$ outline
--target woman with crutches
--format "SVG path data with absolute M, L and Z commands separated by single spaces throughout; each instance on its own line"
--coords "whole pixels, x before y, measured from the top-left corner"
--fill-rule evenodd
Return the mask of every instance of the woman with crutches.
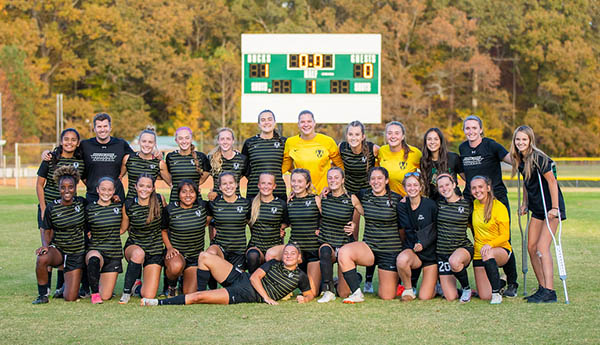
M 547 226 L 555 234 L 560 221 L 566 219 L 565 206 L 563 197 L 555 175 L 556 169 L 553 161 L 543 152 L 536 147 L 534 132 L 529 126 L 519 126 L 514 133 L 511 146 L 511 153 L 513 164 L 513 177 L 517 170 L 523 175 L 523 203 L 519 210 L 520 214 L 525 214 L 529 211 L 533 212 L 529 226 L 528 241 L 528 250 L 534 272 L 539 284 L 538 290 L 532 295 L 526 298 L 529 303 L 551 303 L 556 302 L 557 298 L 553 283 L 553 263 L 550 248 L 553 235 L 548 231 Z

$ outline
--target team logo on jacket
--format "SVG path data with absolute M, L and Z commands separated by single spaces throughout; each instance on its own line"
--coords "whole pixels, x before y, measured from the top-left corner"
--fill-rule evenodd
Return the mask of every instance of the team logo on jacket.
M 242 213 L 243 209 L 243 207 L 242 206 L 238 206 L 237 209 L 237 211 L 238 213 Z
M 81 209 L 79 205 L 76 205 L 74 209 L 76 210 L 74 211 L 78 213 L 82 210 Z
M 78 162 L 74 162 L 73 165 L 73 166 L 76 170 L 79 166 L 79 163 Z
M 343 204 L 348 204 L 349 202 L 349 200 L 347 199 L 345 199 L 343 200 L 342 201 Z
M 400 169 L 404 170 L 406 168 L 407 164 L 406 162 L 399 162 L 399 165 Z
M 113 207 L 113 211 L 115 215 L 116 213 L 118 216 L 119 213 L 119 209 L 115 207 L 114 209 Z
M 239 163 L 235 163 L 234 162 L 233 167 L 234 170 L 238 170 L 240 166 L 240 165 Z
M 279 148 L 281 146 L 280 142 L 275 142 L 274 145 L 275 148 Z
M 315 152 L 317 157 L 320 158 L 324 157 L 323 156 L 324 151 L 320 149 L 317 149 Z
M 195 165 L 195 163 L 193 159 L 190 160 L 191 164 L 191 165 Z
M 294 272 L 289 272 L 288 275 L 289 278 L 292 278 L 294 274 L 292 273 Z
M 278 207 L 272 207 L 271 210 L 272 214 L 276 214 L 278 209 L 276 208 Z
M 421 214 L 419 214 L 417 220 L 419 221 L 423 221 L 424 220 L 424 216 Z
M 386 206 L 389 207 L 391 206 L 390 200 L 386 200 Z
M 364 164 L 366 162 L 366 158 L 364 155 L 361 159 L 361 160 Z
M 154 164 L 150 164 L 149 168 L 150 166 L 150 169 L 155 169 L 156 167 L 156 165 Z
M 312 201 L 313 200 L 309 200 L 305 202 L 306 207 L 309 207 L 311 205 Z
M 198 217 L 201 217 L 202 213 L 201 210 L 196 210 L 195 213 Z
M 463 206 L 459 206 L 457 210 L 458 210 L 458 212 L 462 214 L 463 212 L 464 214 L 465 210 Z

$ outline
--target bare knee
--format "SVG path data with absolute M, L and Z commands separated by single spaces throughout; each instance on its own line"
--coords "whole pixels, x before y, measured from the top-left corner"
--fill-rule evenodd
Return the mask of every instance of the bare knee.
M 144 250 L 140 249 L 133 250 L 130 256 L 130 261 L 134 262 L 135 263 L 142 264 L 145 258 L 145 254 Z
M 399 255 L 396 261 L 397 267 L 406 268 L 409 266 L 409 259 L 407 256 L 403 255 Z
M 198 257 L 198 265 L 200 265 L 210 260 L 215 254 L 211 253 L 207 251 L 204 251 L 200 253 Z
M 449 263 L 451 267 L 452 271 L 456 272 L 460 272 L 464 267 L 463 263 L 458 259 L 456 258 L 452 258 L 452 256 L 449 260 Z

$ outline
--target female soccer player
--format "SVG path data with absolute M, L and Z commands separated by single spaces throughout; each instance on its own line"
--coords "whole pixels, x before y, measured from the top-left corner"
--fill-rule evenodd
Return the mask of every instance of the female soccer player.
M 147 173 L 151 175 L 155 180 L 160 176 L 167 184 L 171 185 L 171 177 L 166 164 L 163 160 L 154 156 L 154 151 L 156 148 L 156 134 L 153 127 L 148 127 L 139 134 L 138 139 L 140 151 L 132 155 L 128 154 L 124 157 L 119 178 L 120 180 L 126 173 L 128 176 L 128 185 L 127 198 L 135 198 L 137 195 L 135 185 L 140 174 Z
M 246 268 L 250 274 L 254 273 L 265 260 L 264 254 L 271 248 L 281 244 L 287 227 L 289 222 L 286 201 L 274 196 L 273 193 L 276 187 L 275 182 L 275 176 L 269 173 L 262 173 L 259 177 L 259 194 L 252 201 L 251 214 L 249 224 L 251 232 L 251 236 L 246 254 Z
M 360 279 L 356 269 L 356 265 L 370 266 L 374 264 L 378 265 L 379 285 L 378 295 L 385 300 L 395 299 L 398 280 L 396 258 L 400 252 L 402 243 L 398 227 L 396 207 L 401 197 L 390 190 L 388 171 L 382 167 L 373 167 L 370 172 L 369 177 L 370 189 L 360 191 L 357 196 L 360 203 L 356 209 L 364 216 L 365 222 L 363 242 L 352 242 L 345 245 L 339 250 L 338 263 L 343 273 L 343 277 L 349 286 L 352 294 L 344 299 L 343 303 L 357 303 L 365 301 L 360 286 Z
M 507 208 L 494 197 L 491 185 L 491 181 L 488 177 L 476 176 L 471 179 L 471 193 L 475 199 L 473 203 L 472 225 L 474 234 L 474 258 L 473 263 L 477 290 L 480 298 L 484 300 L 491 300 L 490 304 L 499 304 L 503 301 L 500 293 L 501 285 L 498 267 L 504 265 L 512 253 L 512 248 L 509 242 L 510 233 L 509 229 L 510 223 Z
M 385 136 L 387 144 L 381 147 L 378 152 L 377 161 L 377 165 L 385 168 L 389 174 L 389 186 L 392 191 L 405 197 L 406 193 L 402 186 L 402 181 L 406 173 L 416 171 L 419 167 L 420 161 L 422 154 L 419 149 L 406 143 L 406 131 L 404 125 L 397 121 L 392 121 L 386 124 L 385 131 Z
M 192 180 L 184 179 L 179 183 L 178 192 L 178 202 L 172 202 L 166 208 L 162 220 L 162 238 L 166 248 L 165 261 L 165 271 L 168 281 L 168 296 L 175 296 L 176 291 L 177 279 L 183 275 L 183 293 L 190 293 L 197 290 L 197 274 L 198 256 L 204 250 L 205 230 L 207 223 L 207 204 L 199 197 L 198 188 Z
M 298 268 L 298 263 L 301 257 L 300 250 L 296 245 L 289 243 L 284 248 L 282 261 L 271 260 L 262 265 L 254 274 L 250 275 L 236 268 L 230 263 L 219 256 L 204 252 L 200 256 L 198 269 L 208 271 L 224 288 L 207 291 L 199 291 L 194 293 L 161 300 L 144 298 L 141 302 L 141 306 L 196 304 L 212 304 L 265 303 L 272 305 L 278 305 L 277 301 L 299 288 L 303 294 L 297 296 L 297 303 L 306 303 L 314 298 L 310 290 L 310 285 L 306 274 Z
M 369 184 L 367 177 L 369 170 L 375 166 L 375 159 L 378 155 L 379 147 L 366 139 L 365 126 L 359 121 L 353 121 L 348 124 L 345 133 L 345 141 L 340 142 L 339 149 L 345 171 L 344 186 L 347 192 L 351 194 L 356 194 L 361 189 L 368 188 Z
M 432 200 L 422 196 L 425 185 L 418 172 L 407 173 L 403 181 L 403 185 L 408 197 L 408 201 L 404 203 L 398 203 L 397 207 L 399 227 L 404 229 L 405 235 L 402 252 L 398 255 L 396 263 L 399 275 L 405 288 L 401 296 L 402 301 L 409 301 L 416 298 L 412 284 L 413 272 L 417 275 L 423 270 L 423 279 L 419 291 L 419 299 L 426 300 L 435 297 L 435 285 L 438 279 L 436 250 L 437 230 L 436 224 L 437 216 L 437 204 Z
M 510 216 L 510 207 L 507 195 L 507 190 L 502 180 L 501 162 L 505 162 L 512 165 L 509 153 L 503 146 L 489 138 L 483 137 L 484 134 L 482 121 L 478 116 L 470 115 L 463 122 L 463 130 L 467 140 L 459 145 L 459 150 L 463 173 L 466 184 L 463 192 L 465 199 L 472 201 L 472 197 L 470 193 L 470 182 L 473 177 L 479 175 L 488 177 L 492 180 L 493 192 L 497 200 L 503 203 Z M 514 255 L 511 255 L 503 269 L 507 277 L 507 287 L 504 291 L 503 296 L 508 297 L 516 297 L 518 288 L 516 263 Z
M 168 170 L 171 175 L 172 183 L 172 187 L 169 202 L 177 201 L 177 192 L 179 182 L 184 179 L 190 179 L 195 182 L 197 181 L 199 187 L 210 176 L 210 164 L 208 159 L 204 153 L 195 151 L 195 147 L 192 142 L 193 138 L 192 130 L 188 127 L 181 127 L 176 130 L 175 140 L 179 147 L 178 150 L 168 153 L 166 158 L 166 162 Z
M 219 187 L 216 181 L 221 172 L 225 171 L 229 171 L 234 174 L 238 186 L 235 194 L 240 194 L 239 187 L 239 183 L 242 176 L 246 176 L 246 172 L 247 160 L 246 156 L 233 149 L 233 146 L 235 142 L 235 136 L 233 130 L 229 128 L 222 128 L 218 130 L 216 138 L 217 147 L 209 154 L 209 159 L 211 167 L 211 173 L 214 183 L 213 191 L 208 194 L 209 200 L 213 200 L 219 193 Z
M 289 171 L 293 168 L 302 168 L 308 170 L 318 194 L 327 184 L 327 171 L 331 167 L 331 163 L 336 166 L 343 168 L 343 164 L 338 147 L 335 142 L 331 137 L 315 132 L 315 128 L 316 124 L 313 113 L 307 110 L 302 110 L 298 117 L 298 127 L 300 131 L 299 135 L 288 138 L 285 145 L 282 169 L 283 174 Z
M 209 202 L 208 207 L 210 236 L 212 243 L 206 252 L 221 257 L 234 266 L 235 269 L 243 270 L 245 267 L 245 252 L 247 248 L 246 237 L 246 226 L 250 218 L 250 202 L 236 194 L 237 185 L 234 174 L 230 172 L 222 172 L 218 179 L 219 187 L 222 194 L 214 200 Z M 210 272 L 202 269 L 200 265 L 197 274 L 198 290 L 205 290 L 210 277 Z
M 345 187 L 344 171 L 336 166 L 329 169 L 327 176 L 328 186 L 330 192 L 320 200 L 321 218 L 321 223 L 318 231 L 319 253 L 319 260 L 322 284 L 323 289 L 322 296 L 318 301 L 320 303 L 326 303 L 336 299 L 333 277 L 333 265 L 337 260 L 337 255 L 340 248 L 346 244 L 355 241 L 358 228 L 353 221 L 354 215 L 356 213 L 356 207 L 359 203 L 357 196 L 346 191 Z M 341 269 L 338 264 L 338 278 L 337 289 L 340 295 L 348 296 L 350 293 L 350 289 L 344 279 Z
M 448 151 L 446 139 L 440 129 L 436 128 L 430 128 L 425 133 L 423 141 L 423 155 L 420 161 L 420 168 L 425 184 L 424 194 L 429 198 L 437 202 L 441 197 L 438 192 L 436 184 L 437 175 L 441 173 L 449 173 L 457 182 L 457 174 L 462 172 L 460 158 L 456 153 Z
M 511 152 L 513 167 L 513 177 L 517 170 L 524 176 L 523 193 L 523 203 L 518 211 L 522 214 L 526 214 L 529 210 L 533 214 L 529 225 L 528 242 L 528 250 L 531 261 L 539 286 L 537 292 L 527 298 L 528 302 L 538 303 L 543 302 L 556 302 L 557 298 L 553 285 L 553 269 L 552 256 L 550 250 L 552 239 L 546 228 L 546 214 L 552 230 L 555 234 L 560 219 L 565 220 L 566 216 L 564 199 L 556 178 L 556 168 L 554 162 L 543 152 L 536 147 L 534 131 L 528 126 L 520 126 L 515 130 L 512 141 Z M 539 186 L 539 178 L 542 182 L 543 192 Z M 542 198 L 545 200 L 546 210 L 544 210 Z
M 164 197 L 155 191 L 155 181 L 151 175 L 142 172 L 138 178 L 135 186 L 138 196 L 132 199 L 127 199 L 125 203 L 125 212 L 123 212 L 123 227 L 129 228 L 129 237 L 125 244 L 124 252 L 128 265 L 124 282 L 123 294 L 119 303 L 124 304 L 128 303 L 133 285 L 143 269 L 143 284 L 141 290 L 141 296 L 150 298 L 154 297 L 158 290 L 160 274 L 163 263 L 163 243 L 161 233 L 161 225 L 163 209 L 166 204 Z
M 90 237 L 86 259 L 88 279 L 92 293 L 91 301 L 94 305 L 111 298 L 117 281 L 118 274 L 122 272 L 122 263 L 123 251 L 120 237 L 127 229 L 122 226 L 123 207 L 121 203 L 114 202 L 113 197 L 115 193 L 115 181 L 109 177 L 99 178 L 97 189 L 99 200 L 88 204 L 85 210 Z
M 258 183 L 259 177 L 262 172 L 267 172 L 272 173 L 275 177 L 275 181 L 277 186 L 273 193 L 274 195 L 283 200 L 287 200 L 286 190 L 286 186 L 283 179 L 281 169 L 286 138 L 280 136 L 276 129 L 276 123 L 275 116 L 271 110 L 262 110 L 258 116 L 258 126 L 260 130 L 259 134 L 246 140 L 243 145 L 242 152 L 247 158 L 247 175 L 248 179 L 246 199 L 251 200 L 258 194 Z
M 80 136 L 76 129 L 71 128 L 67 128 L 60 134 L 60 143 L 50 155 L 52 157 L 48 160 L 42 160 L 37 173 L 36 189 L 38 200 L 38 229 L 40 229 L 40 235 L 43 236 L 42 225 L 42 218 L 45 213 L 46 205 L 50 204 L 55 200 L 60 198 L 60 193 L 57 185 L 53 177 L 54 171 L 61 166 L 70 165 L 74 167 L 78 170 L 79 176 L 83 176 L 85 166 L 80 146 Z M 63 285 L 64 279 L 63 271 L 59 270 L 54 298 L 62 297 L 61 289 Z M 51 268 L 49 272 L 48 284 L 50 285 L 51 277 Z
M 470 301 L 471 293 L 467 272 L 467 268 L 471 262 L 474 252 L 473 245 L 467 237 L 467 230 L 471 213 L 471 202 L 456 194 L 456 182 L 449 173 L 438 174 L 437 181 L 438 191 L 443 198 L 438 203 L 436 252 L 437 256 L 439 277 L 444 297 L 449 301 L 455 300 L 458 296 L 454 277 L 461 283 L 462 289 L 461 302 L 465 303 Z
M 47 205 L 43 218 L 41 242 L 41 247 L 36 250 L 36 274 L 38 285 L 38 297 L 32 304 L 48 303 L 49 284 L 48 279 L 48 268 L 63 265 L 65 281 L 64 286 L 64 300 L 73 301 L 77 299 L 84 261 L 85 251 L 84 235 L 85 227 L 85 216 L 84 211 L 86 204 L 85 199 L 76 195 L 76 187 L 79 180 L 79 174 L 76 168 L 70 165 L 66 165 L 55 170 L 53 176 L 59 188 L 60 198 Z

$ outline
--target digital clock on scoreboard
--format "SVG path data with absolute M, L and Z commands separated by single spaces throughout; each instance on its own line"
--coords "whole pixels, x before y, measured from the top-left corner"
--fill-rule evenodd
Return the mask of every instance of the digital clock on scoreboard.
M 353 120 L 360 120 L 366 123 L 379 123 L 381 119 L 380 66 L 381 36 L 372 34 L 243 34 L 242 39 L 242 122 L 255 122 L 260 111 L 264 109 L 270 109 L 275 113 L 278 122 L 297 122 L 297 115 L 302 110 L 307 109 L 313 111 L 319 123 L 347 123 Z

